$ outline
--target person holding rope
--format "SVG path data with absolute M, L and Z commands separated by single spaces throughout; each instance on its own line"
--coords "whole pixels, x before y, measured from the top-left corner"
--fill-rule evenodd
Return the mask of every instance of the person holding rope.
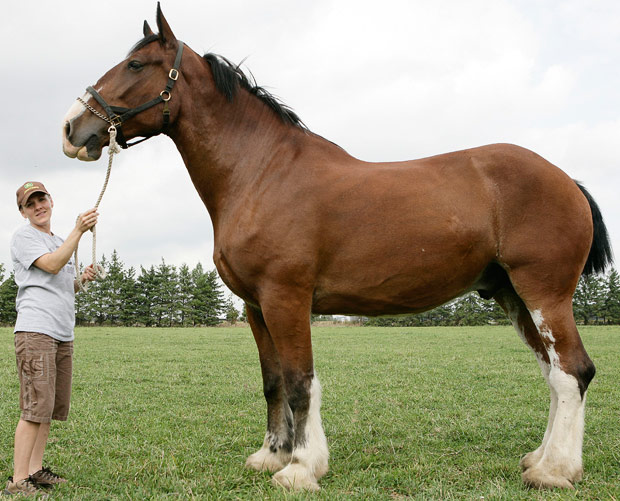
M 39 182 L 27 182 L 17 189 L 17 203 L 20 213 L 30 223 L 16 230 L 11 240 L 11 252 L 18 291 L 16 303 L 17 319 L 14 330 L 16 357 L 20 383 L 20 401 L 21 415 L 15 432 L 14 471 L 3 494 L 36 495 L 39 488 L 48 488 L 67 481 L 43 465 L 43 457 L 52 419 L 63 421 L 67 419 L 70 403 L 75 315 L 74 295 L 80 288 L 79 281 L 88 282 L 97 278 L 92 264 L 86 268 L 79 279 L 75 279 L 75 264 L 71 259 L 83 234 L 95 226 L 99 215 L 96 209 L 87 210 L 79 216 L 74 228 L 65 241 L 51 231 L 51 220 L 54 203 L 45 186 Z

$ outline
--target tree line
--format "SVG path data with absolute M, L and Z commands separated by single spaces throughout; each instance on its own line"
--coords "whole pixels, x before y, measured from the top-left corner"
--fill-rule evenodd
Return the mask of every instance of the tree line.
M 178 267 L 166 263 L 163 258 L 159 265 L 147 268 L 140 266 L 139 272 L 133 267 L 127 267 L 114 250 L 109 260 L 104 255 L 100 262 L 106 274 L 105 278 L 90 283 L 86 292 L 76 294 L 76 325 L 153 326 L 157 327 L 214 326 L 226 321 L 234 324 L 239 318 L 241 313 L 235 308 L 232 296 L 226 298 L 216 270 L 205 270 L 199 262 L 192 270 L 185 263 Z M 15 301 L 17 292 L 13 272 L 4 280 L 5 268 L 0 263 L 0 324 L 13 324 L 16 318 Z
M 216 270 L 207 270 L 199 263 L 191 270 L 185 263 L 178 267 L 166 263 L 163 258 L 159 265 L 147 268 L 140 266 L 139 272 L 133 267 L 126 267 L 115 250 L 108 260 L 104 255 L 100 262 L 106 272 L 106 278 L 91 283 L 87 292 L 76 295 L 76 325 L 154 326 L 158 327 L 211 326 L 225 322 L 234 323 L 245 318 L 244 312 L 239 312 L 235 307 L 232 295 L 226 298 Z M 484 300 L 474 292 L 452 302 L 421 314 L 392 317 L 358 318 L 365 326 L 431 326 L 508 324 L 509 320 L 496 302 Z M 581 278 L 574 296 L 573 305 L 575 319 L 582 324 L 620 324 L 620 275 L 616 269 L 612 269 L 606 274 Z M 4 265 L 0 263 L 0 324 L 11 325 L 16 321 L 15 302 L 17 291 L 12 272 L 8 274 Z M 313 316 L 313 320 L 332 320 L 333 317 Z

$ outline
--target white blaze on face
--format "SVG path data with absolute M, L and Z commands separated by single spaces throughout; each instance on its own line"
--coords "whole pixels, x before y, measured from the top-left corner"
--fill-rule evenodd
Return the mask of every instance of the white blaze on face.
M 92 161 L 97 159 L 89 157 L 87 147 L 83 145 L 74 145 L 69 138 L 67 133 L 70 131 L 74 120 L 86 112 L 91 113 L 80 101 L 76 100 L 70 108 L 64 117 L 62 130 L 63 144 L 63 152 L 70 158 L 77 158 L 84 161 Z M 91 97 L 91 93 L 87 92 L 80 98 L 87 103 Z
M 82 103 L 76 99 L 76 100 L 70 108 L 64 117 L 63 122 L 69 122 L 75 118 L 79 116 L 87 110 Z M 86 92 L 81 98 L 83 100 L 87 102 L 90 97 L 90 93 Z
M 67 127 L 70 127 L 71 122 L 85 112 L 87 110 L 82 103 L 76 100 L 66 114 L 63 120 L 62 126 L 63 148 L 63 152 L 69 157 L 73 158 L 77 157 L 80 151 L 84 147 L 77 147 L 72 144 L 67 136 Z M 89 100 L 90 94 L 87 92 L 81 97 L 85 101 Z

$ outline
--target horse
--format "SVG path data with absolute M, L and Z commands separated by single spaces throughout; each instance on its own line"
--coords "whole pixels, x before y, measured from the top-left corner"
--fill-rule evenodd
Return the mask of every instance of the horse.
M 585 188 L 535 152 L 510 144 L 495 144 L 404 162 L 370 163 L 355 159 L 339 146 L 310 131 L 292 109 L 286 106 L 224 57 L 211 53 L 201 56 L 175 37 L 158 4 L 156 35 L 145 20 L 142 37 L 122 62 L 108 71 L 68 111 L 63 124 L 63 153 L 86 161 L 98 159 L 109 142 L 108 127 L 116 128 L 121 146 L 131 146 L 127 139 L 165 134 L 175 143 L 212 221 L 214 234 L 214 263 L 224 283 L 245 302 L 247 316 L 258 350 L 267 410 L 267 430 L 261 447 L 247 458 L 246 467 L 273 472 L 272 483 L 290 489 L 319 490 L 318 480 L 328 472 L 328 447 L 320 416 L 321 386 L 313 367 L 310 314 L 391 315 L 426 311 L 472 291 L 499 303 L 537 360 L 551 395 L 549 418 L 541 445 L 520 460 L 524 484 L 537 488 L 570 487 L 583 478 L 582 448 L 586 394 L 596 370 L 580 339 L 572 310 L 572 297 L 580 276 L 604 271 L 613 259 L 607 231 L 597 204 Z

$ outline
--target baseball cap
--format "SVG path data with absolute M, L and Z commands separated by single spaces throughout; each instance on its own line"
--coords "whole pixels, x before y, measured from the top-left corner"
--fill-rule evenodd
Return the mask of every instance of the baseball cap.
M 41 182 L 30 181 L 25 183 L 19 187 L 16 193 L 17 201 L 18 208 L 22 206 L 28 199 L 31 195 L 37 192 L 41 192 L 49 195 L 49 193 L 45 187 Z

